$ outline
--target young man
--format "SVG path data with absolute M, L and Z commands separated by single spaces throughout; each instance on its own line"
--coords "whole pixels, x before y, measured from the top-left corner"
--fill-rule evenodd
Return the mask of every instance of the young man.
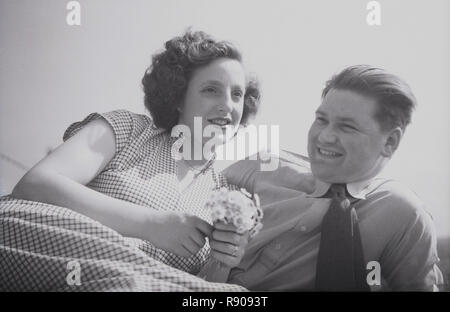
M 260 195 L 264 211 L 263 230 L 249 244 L 242 262 L 230 274 L 229 282 L 242 285 L 252 290 L 291 290 L 358 291 L 386 289 L 395 290 L 436 290 L 438 285 L 442 284 L 442 275 L 437 266 L 436 237 L 432 220 L 415 194 L 396 181 L 377 177 L 397 149 L 411 117 L 416 101 L 410 89 L 401 79 L 380 69 L 364 65 L 348 67 L 328 81 L 322 95 L 322 101 L 308 135 L 309 171 L 307 162 L 295 157 L 293 162 L 289 161 L 290 156 L 281 157 L 280 167 L 274 172 L 260 171 L 257 163 L 249 160 L 239 162 L 224 171 L 230 182 L 242 186 Z

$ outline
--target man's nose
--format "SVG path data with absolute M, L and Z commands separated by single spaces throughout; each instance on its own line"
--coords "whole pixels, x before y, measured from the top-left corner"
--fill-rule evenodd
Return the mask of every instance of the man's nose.
M 333 128 L 329 126 L 327 126 L 321 130 L 318 136 L 318 139 L 319 143 L 335 143 L 337 140 L 337 136 Z

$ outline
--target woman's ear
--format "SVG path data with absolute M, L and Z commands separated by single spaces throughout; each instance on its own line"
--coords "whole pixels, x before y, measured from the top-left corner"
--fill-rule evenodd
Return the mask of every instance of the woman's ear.
M 384 146 L 382 151 L 382 155 L 389 158 L 392 157 L 392 156 L 398 147 L 403 134 L 403 132 L 401 128 L 400 127 L 396 127 L 388 132 Z

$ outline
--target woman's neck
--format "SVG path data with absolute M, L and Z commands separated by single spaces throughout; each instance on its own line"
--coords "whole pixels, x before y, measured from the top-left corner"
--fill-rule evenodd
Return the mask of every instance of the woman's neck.
M 215 147 L 213 146 L 204 152 L 204 144 L 207 142 L 199 142 L 195 140 L 192 140 L 190 147 L 190 153 L 185 153 L 188 155 L 183 154 L 184 158 L 183 156 L 184 161 L 192 167 L 201 167 L 207 164 L 215 155 Z

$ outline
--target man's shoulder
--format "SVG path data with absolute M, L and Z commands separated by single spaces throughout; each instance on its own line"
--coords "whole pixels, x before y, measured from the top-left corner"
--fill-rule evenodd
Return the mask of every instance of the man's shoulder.
M 372 181 L 371 186 L 373 190 L 368 194 L 383 194 L 387 198 L 392 200 L 396 200 L 414 205 L 421 202 L 419 196 L 411 189 L 404 184 L 397 180 L 389 178 L 377 178 Z
M 429 219 L 431 216 L 427 210 L 425 204 L 415 192 L 404 184 L 394 179 L 378 178 L 372 182 L 373 186 L 373 190 L 367 195 L 367 200 L 373 204 L 374 208 L 378 209 L 382 213 L 386 213 L 393 217 L 399 217 L 402 221 L 411 220 L 416 222 L 420 220 L 424 221 Z

